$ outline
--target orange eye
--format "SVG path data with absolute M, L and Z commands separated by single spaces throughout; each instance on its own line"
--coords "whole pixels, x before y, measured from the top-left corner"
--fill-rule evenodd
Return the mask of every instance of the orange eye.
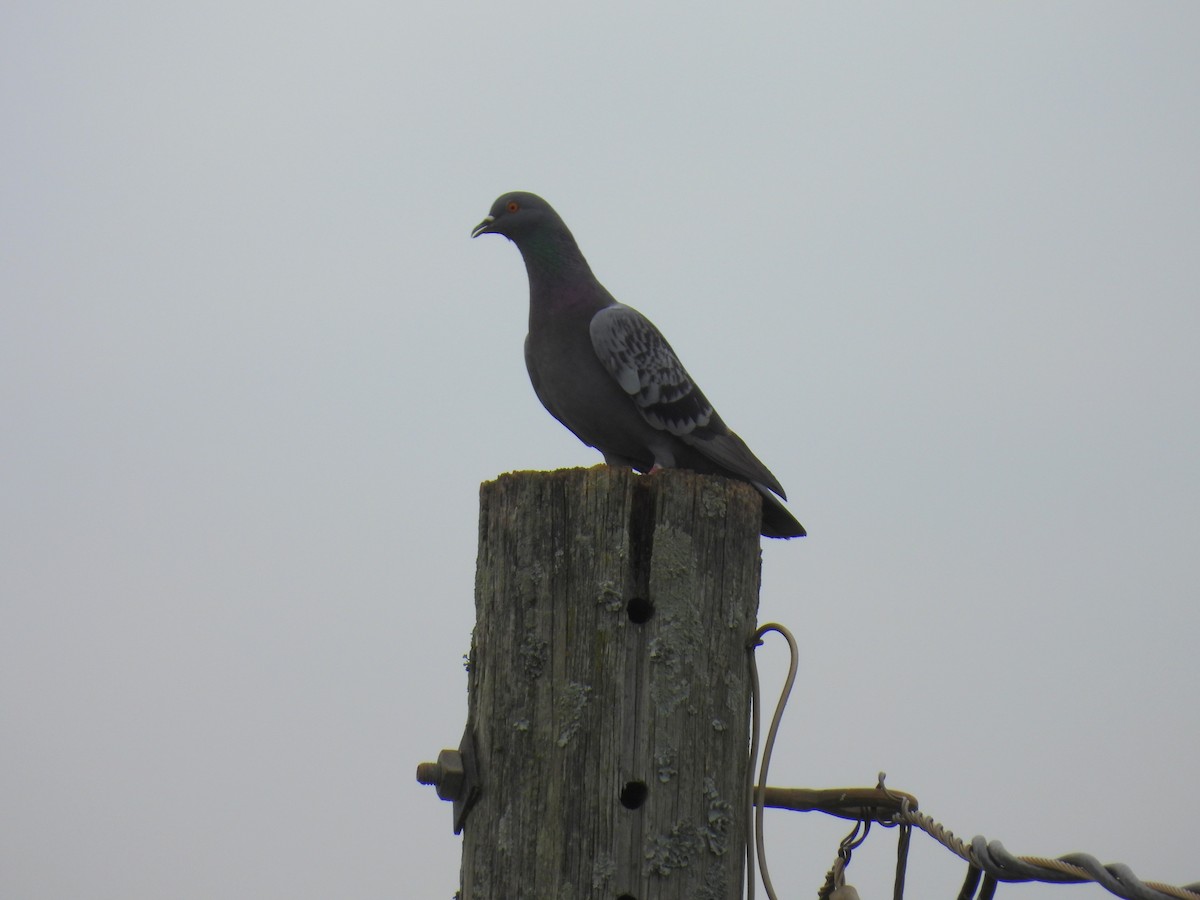
M 507 206 L 507 210 L 511 213 L 517 212 L 520 207 L 519 203 L 514 200 L 508 202 Z

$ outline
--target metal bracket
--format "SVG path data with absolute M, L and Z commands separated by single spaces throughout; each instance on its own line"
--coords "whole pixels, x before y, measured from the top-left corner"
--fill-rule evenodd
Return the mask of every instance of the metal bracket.
M 917 797 L 902 792 L 886 790 L 881 787 L 871 788 L 848 788 L 816 789 L 765 787 L 764 806 L 799 811 L 818 811 L 844 818 L 878 822 L 886 825 L 891 823 L 893 815 L 900 813 L 903 805 L 914 811 L 918 808 Z

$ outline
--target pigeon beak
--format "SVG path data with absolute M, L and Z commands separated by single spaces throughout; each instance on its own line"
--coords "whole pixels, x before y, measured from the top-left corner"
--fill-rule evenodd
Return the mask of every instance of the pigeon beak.
M 472 238 L 477 237 L 481 234 L 487 233 L 490 231 L 490 227 L 495 220 L 493 216 L 487 215 L 481 223 L 474 228 L 471 233 Z

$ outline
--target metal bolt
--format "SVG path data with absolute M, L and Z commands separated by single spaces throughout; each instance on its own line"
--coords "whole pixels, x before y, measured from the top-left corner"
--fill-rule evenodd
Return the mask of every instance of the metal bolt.
M 417 766 L 417 781 L 422 784 L 435 786 L 439 797 L 444 800 L 458 800 L 462 799 L 465 776 L 463 757 L 459 750 L 445 749 L 440 752 L 437 763 L 424 762 Z
M 436 785 L 441 778 L 442 773 L 442 769 L 437 763 L 423 762 L 418 765 L 416 774 L 416 778 L 419 783 L 425 785 Z
M 453 823 L 455 835 L 462 832 L 466 817 L 480 796 L 481 783 L 477 765 L 473 727 L 468 723 L 464 730 L 458 749 L 443 749 L 439 755 L 437 762 L 425 762 L 418 765 L 416 775 L 419 783 L 435 786 L 439 797 L 444 800 L 453 801 Z

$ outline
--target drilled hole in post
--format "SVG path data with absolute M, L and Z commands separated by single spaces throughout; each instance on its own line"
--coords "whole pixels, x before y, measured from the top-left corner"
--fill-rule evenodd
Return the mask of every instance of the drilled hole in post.
M 631 810 L 640 808 L 645 802 L 648 794 L 648 790 L 647 786 L 644 782 L 637 781 L 627 783 L 622 790 L 619 798 L 622 805 L 626 808 Z
M 629 894 L 621 894 L 616 900 L 638 900 L 633 895 Z
M 627 613 L 630 621 L 636 624 L 643 624 L 653 617 L 654 613 L 654 606 L 648 599 L 635 596 L 628 601 L 627 606 Z

